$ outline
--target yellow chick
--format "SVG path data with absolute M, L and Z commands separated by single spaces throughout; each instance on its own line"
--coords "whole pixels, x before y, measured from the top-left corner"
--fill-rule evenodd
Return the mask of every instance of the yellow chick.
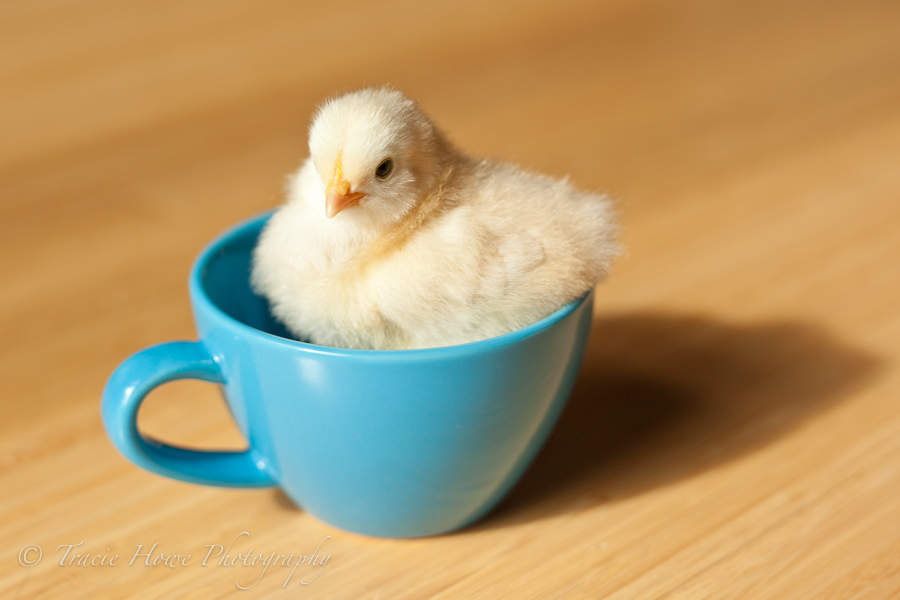
M 289 180 L 287 202 L 270 218 L 254 251 L 251 281 L 255 290 L 269 300 L 274 315 L 299 339 L 326 346 L 367 349 L 408 349 L 456 345 L 500 335 L 531 324 L 587 292 L 604 279 L 617 248 L 611 203 L 605 196 L 578 191 L 567 182 L 529 173 L 513 166 L 467 156 L 455 148 L 413 101 L 391 89 L 363 89 L 326 102 L 316 113 L 309 132 L 310 156 Z

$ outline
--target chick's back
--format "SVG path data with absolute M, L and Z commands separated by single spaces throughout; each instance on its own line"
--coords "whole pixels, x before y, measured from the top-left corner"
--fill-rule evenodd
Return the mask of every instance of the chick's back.
M 377 302 L 384 317 L 406 332 L 406 347 L 417 348 L 464 343 L 500 335 L 531 324 L 592 289 L 607 274 L 611 258 L 616 254 L 615 229 L 611 203 L 605 196 L 577 191 L 568 182 L 528 173 L 514 167 L 485 161 L 460 166 L 448 191 L 447 208 L 372 273 Z

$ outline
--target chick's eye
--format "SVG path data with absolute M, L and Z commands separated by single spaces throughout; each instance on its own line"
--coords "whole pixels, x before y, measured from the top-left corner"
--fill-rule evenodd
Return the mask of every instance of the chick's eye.
M 375 175 L 379 178 L 383 179 L 387 177 L 392 171 L 393 167 L 393 162 L 391 158 L 387 158 L 380 163 L 375 172 Z

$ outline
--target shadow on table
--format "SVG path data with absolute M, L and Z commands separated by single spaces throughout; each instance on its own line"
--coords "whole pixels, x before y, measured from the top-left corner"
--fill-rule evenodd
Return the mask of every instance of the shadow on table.
M 740 325 L 691 316 L 634 313 L 596 318 L 581 372 L 566 408 L 543 450 L 511 494 L 475 529 L 500 527 L 584 508 L 585 502 L 597 504 L 636 495 L 710 469 L 760 448 L 840 400 L 875 374 L 881 362 L 871 355 L 844 346 L 817 325 L 793 322 Z

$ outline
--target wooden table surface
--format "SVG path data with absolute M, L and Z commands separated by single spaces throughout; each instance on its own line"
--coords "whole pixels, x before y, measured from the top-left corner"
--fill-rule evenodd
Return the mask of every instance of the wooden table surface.
M 73 0 L 7 0 L 0 13 L 0 598 L 116 598 L 895 598 L 900 596 L 900 80 L 900 2 L 886 1 L 530 1 L 506 5 L 463 0 L 443 7 L 391 0 L 375 3 L 220 2 Z M 466 150 L 505 159 L 618 196 L 626 251 L 599 294 L 590 346 L 571 401 L 544 450 L 511 495 L 481 523 L 452 535 L 416 540 L 372 539 L 340 531 L 293 507 L 280 491 L 207 488 L 164 479 L 131 465 L 113 448 L 102 429 L 98 401 L 107 376 L 128 354 L 160 341 L 195 338 L 185 281 L 194 256 L 213 236 L 236 221 L 279 204 L 284 178 L 305 156 L 307 123 L 317 103 L 340 91 L 386 82 L 408 92 Z M 179 381 L 153 392 L 139 418 L 142 431 L 186 446 L 240 448 L 243 443 L 213 385 Z M 201 565 L 209 546 L 233 542 L 232 553 L 310 554 L 318 547 L 324 566 Z M 173 567 L 127 561 L 156 545 L 151 556 L 191 555 L 190 564 Z M 116 566 L 59 564 L 69 544 L 73 555 L 120 556 Z

